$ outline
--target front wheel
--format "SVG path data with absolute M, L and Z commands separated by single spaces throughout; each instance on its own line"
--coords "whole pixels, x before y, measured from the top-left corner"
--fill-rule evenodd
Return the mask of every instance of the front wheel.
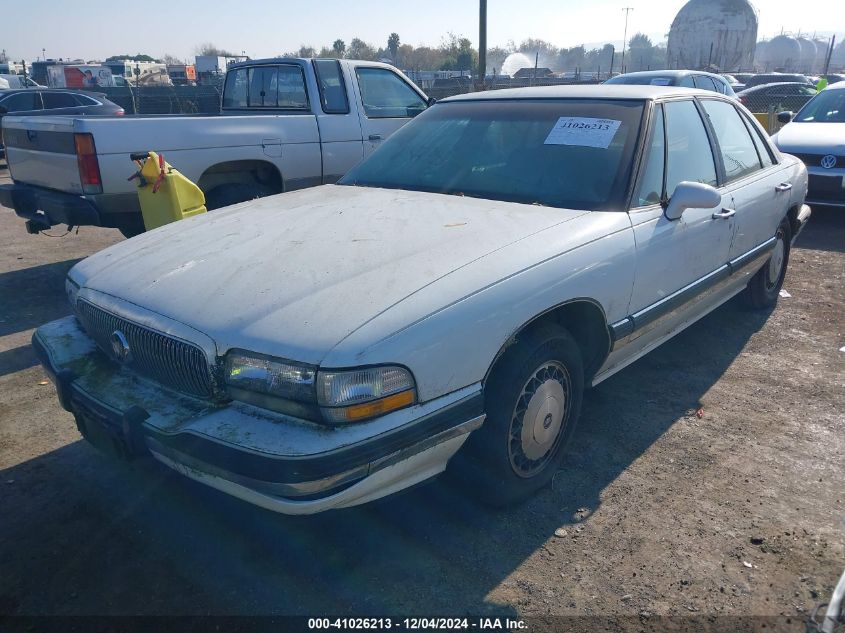
M 584 383 L 583 364 L 579 348 L 570 334 L 560 326 L 547 323 L 519 336 L 517 343 L 508 349 L 493 369 L 484 389 L 487 418 L 482 428 L 469 438 L 466 458 L 473 468 L 472 486 L 483 500 L 494 505 L 501 506 L 523 501 L 551 480 L 560 464 L 565 447 L 571 437 L 580 413 Z
M 771 254 L 765 265 L 752 277 L 746 289 L 746 301 L 753 309 L 765 309 L 774 305 L 777 301 L 778 296 L 783 284 L 787 269 L 790 254 L 791 232 L 790 226 L 787 220 L 783 220 L 779 227 L 775 236 L 776 242 Z

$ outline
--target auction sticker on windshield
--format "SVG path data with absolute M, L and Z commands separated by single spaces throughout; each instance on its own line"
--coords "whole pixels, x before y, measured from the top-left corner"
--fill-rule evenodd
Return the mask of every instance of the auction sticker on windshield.
M 545 145 L 563 145 L 593 147 L 607 149 L 622 121 L 616 120 L 581 117 L 560 117 L 544 141 Z

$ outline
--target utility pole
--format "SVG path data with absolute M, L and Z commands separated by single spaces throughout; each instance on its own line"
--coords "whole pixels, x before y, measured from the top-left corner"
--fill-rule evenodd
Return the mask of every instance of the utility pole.
M 625 22 L 623 38 L 623 44 L 621 64 L 621 72 L 624 73 L 625 71 L 625 53 L 627 42 L 627 30 L 628 18 L 629 14 L 633 9 L 633 7 L 625 7 L 622 9 L 625 13 Z
M 487 37 L 487 0 L 480 0 L 479 7 L 479 54 L 478 75 L 477 84 L 484 85 L 486 74 L 486 59 Z

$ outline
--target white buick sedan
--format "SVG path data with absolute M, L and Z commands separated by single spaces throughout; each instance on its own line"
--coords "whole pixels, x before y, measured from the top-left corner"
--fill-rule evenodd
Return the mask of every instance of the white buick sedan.
M 605 85 L 508 90 L 459 96 L 441 101 L 404 127 L 336 184 L 263 198 L 157 229 L 89 257 L 72 268 L 65 283 L 74 315 L 39 327 L 32 341 L 81 433 L 94 444 L 127 457 L 149 455 L 192 478 L 249 502 L 283 513 L 302 514 L 364 503 L 426 480 L 458 461 L 478 495 L 495 504 L 518 502 L 549 482 L 559 468 L 580 412 L 583 390 L 614 374 L 740 292 L 758 309 L 773 306 L 784 278 L 792 241 L 808 219 L 806 167 L 794 157 L 780 153 L 741 104 L 717 93 L 669 87 Z

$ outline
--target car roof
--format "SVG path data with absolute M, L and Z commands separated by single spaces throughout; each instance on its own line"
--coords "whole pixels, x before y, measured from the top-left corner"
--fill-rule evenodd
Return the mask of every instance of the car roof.
M 741 91 L 743 92 L 760 91 L 758 90 L 767 89 L 779 86 L 795 86 L 808 87 L 812 88 L 814 86 L 812 84 L 804 82 L 787 81 L 785 82 L 776 82 L 761 84 L 747 88 L 748 89 Z
M 692 88 L 630 84 L 591 84 L 587 85 L 563 85 L 505 89 L 463 94 L 446 98 L 439 102 L 503 100 L 536 99 L 607 99 L 652 100 L 680 96 L 700 96 L 728 98 L 720 93 Z
M 845 81 L 841 81 L 834 83 L 830 84 L 823 89 L 823 91 L 834 90 L 845 90 Z
M 630 72 L 618 75 L 615 77 L 664 77 L 668 76 L 675 77 L 685 77 L 692 74 L 709 76 L 724 80 L 722 75 L 705 71 L 690 70 L 684 69 L 668 69 L 664 70 L 651 70 Z

